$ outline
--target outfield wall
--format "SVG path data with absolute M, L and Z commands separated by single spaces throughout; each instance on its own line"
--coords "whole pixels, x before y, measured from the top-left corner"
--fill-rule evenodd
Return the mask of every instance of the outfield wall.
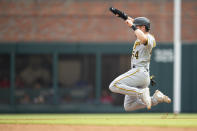
M 100 43 L 96 44 L 86 43 L 81 44 L 77 43 L 72 44 L 58 43 L 41 43 L 37 44 L 33 43 L 0 43 L 1 70 L 0 79 L 2 82 L 4 76 L 8 76 L 9 80 L 8 87 L 0 88 L 0 112 L 77 112 L 124 112 L 122 104 L 123 102 L 124 96 L 115 94 L 108 92 L 108 86 L 112 80 L 129 69 L 130 61 L 130 54 L 132 50 L 132 45 L 128 43 L 105 44 Z M 182 44 L 182 98 L 181 105 L 182 112 L 197 112 L 196 94 L 197 63 L 195 56 L 197 56 L 197 44 Z M 151 74 L 156 75 L 157 87 L 150 87 L 152 95 L 154 90 L 158 89 L 167 94 L 173 99 L 173 46 L 171 43 L 167 44 L 160 44 L 152 51 Z M 35 63 L 41 60 L 41 64 L 44 68 L 49 70 L 47 83 L 39 79 L 39 84 L 32 85 L 30 84 L 20 84 L 21 88 L 16 84 L 21 82 L 17 78 L 22 72 L 24 65 L 28 65 L 28 60 L 35 56 L 33 66 L 36 67 Z M 172 112 L 172 104 L 160 104 L 152 109 L 151 112 Z M 107 90 L 108 95 L 112 97 L 114 101 L 107 102 L 102 98 L 106 95 L 102 93 Z M 30 73 L 25 73 L 31 78 L 35 72 Z M 40 76 L 47 73 L 42 70 Z M 146 112 L 146 110 L 140 110 L 136 112 Z M 62 66 L 67 68 L 62 68 Z

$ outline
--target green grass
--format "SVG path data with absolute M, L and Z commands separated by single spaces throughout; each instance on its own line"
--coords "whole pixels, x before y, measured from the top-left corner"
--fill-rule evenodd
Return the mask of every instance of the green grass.
M 77 125 L 106 125 L 106 126 L 110 125 L 131 126 L 151 126 L 170 127 L 196 127 L 197 129 L 197 114 L 181 114 L 177 115 L 171 114 L 153 114 L 147 113 L 148 114 L 139 113 L 135 113 L 137 114 L 130 113 L 132 114 L 1 114 L 0 117 L 0 124 L 56 124 Z

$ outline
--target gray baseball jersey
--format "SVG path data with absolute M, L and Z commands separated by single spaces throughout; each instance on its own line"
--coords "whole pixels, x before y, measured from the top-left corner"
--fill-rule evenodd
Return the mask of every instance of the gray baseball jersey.
M 146 44 L 147 45 L 141 44 L 139 39 L 136 40 L 134 44 L 133 49 L 131 60 L 131 67 L 135 66 L 138 67 L 144 67 L 148 69 L 149 69 L 150 60 L 151 58 L 152 48 L 156 46 L 155 38 L 150 34 L 147 35 L 148 39 L 148 40 Z

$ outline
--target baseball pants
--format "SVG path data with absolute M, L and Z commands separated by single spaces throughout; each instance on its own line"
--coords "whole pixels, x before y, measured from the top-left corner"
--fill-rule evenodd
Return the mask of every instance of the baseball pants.
M 145 103 L 142 102 L 141 97 L 140 97 L 143 92 L 143 89 L 148 87 L 150 83 L 150 81 L 149 72 L 143 67 L 139 67 L 137 68 L 133 68 L 127 72 L 119 76 L 114 80 L 111 83 L 109 87 L 109 88 L 112 92 L 117 93 L 124 94 L 125 96 L 124 103 L 124 107 L 126 111 L 131 111 L 143 108 L 147 108 L 146 107 Z M 152 105 L 154 105 L 158 104 L 157 100 L 152 97 L 151 96 Z

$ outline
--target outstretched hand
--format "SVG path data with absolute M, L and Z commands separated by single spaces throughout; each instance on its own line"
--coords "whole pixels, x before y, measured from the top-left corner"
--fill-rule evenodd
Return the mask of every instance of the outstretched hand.
M 131 18 L 132 19 L 128 19 L 125 21 L 128 26 L 131 27 L 133 24 L 133 19 Z
M 128 19 L 132 21 L 133 23 L 134 21 L 134 19 L 128 16 Z

